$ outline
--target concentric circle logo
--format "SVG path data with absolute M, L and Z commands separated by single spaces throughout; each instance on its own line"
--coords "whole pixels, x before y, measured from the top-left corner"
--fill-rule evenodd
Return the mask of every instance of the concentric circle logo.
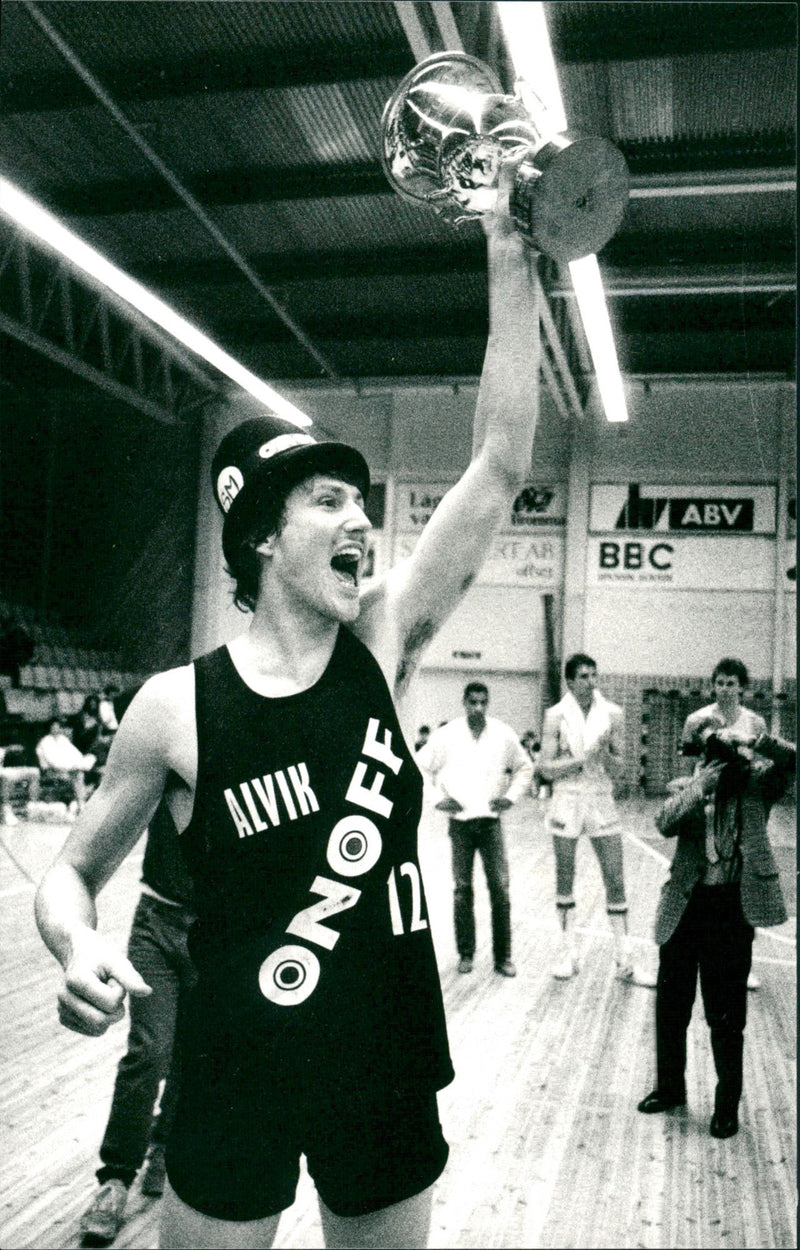
M 372 868 L 380 856 L 382 848 L 382 839 L 376 826 L 369 818 L 354 814 L 341 819 L 331 832 L 327 849 L 328 862 L 333 871 L 344 877 L 353 877 L 362 875 Z
M 313 951 L 298 945 L 287 945 L 276 950 L 263 962 L 259 971 L 259 987 L 263 995 L 272 1002 L 282 1006 L 295 1006 L 308 998 L 316 987 L 320 973 L 319 961 Z

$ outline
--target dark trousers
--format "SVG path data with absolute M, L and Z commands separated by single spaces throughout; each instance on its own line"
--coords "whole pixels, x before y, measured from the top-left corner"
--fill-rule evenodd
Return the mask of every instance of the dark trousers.
M 739 885 L 697 886 L 693 891 L 681 921 L 672 937 L 660 948 L 656 1004 L 656 1026 L 658 1089 L 666 1095 L 679 1096 L 685 1092 L 686 1038 L 695 997 L 698 969 L 705 1016 L 709 1027 L 717 1080 L 715 1110 L 732 1111 L 737 1108 L 742 1091 L 743 1043 L 747 1004 L 747 980 L 751 965 L 754 930 L 743 917 Z
M 491 901 L 493 953 L 495 965 L 499 964 L 510 958 L 511 946 L 509 876 L 500 819 L 491 817 L 449 821 L 449 833 L 451 838 L 454 885 L 454 919 L 457 951 L 460 957 L 472 957 L 476 949 L 473 880 L 473 868 L 476 851 L 480 854 Z
M 119 1063 L 109 1119 L 99 1155 L 103 1165 L 96 1174 L 101 1184 L 114 1177 L 130 1184 L 141 1166 L 149 1145 L 164 1145 L 172 1126 L 180 1082 L 180 1047 L 175 1045 L 176 1023 L 197 976 L 187 950 L 187 934 L 194 917 L 184 907 L 168 905 L 142 893 L 134 915 L 128 946 L 128 958 L 153 991 L 148 997 L 129 997 L 130 1026 L 127 1052 Z M 153 1112 L 161 1080 L 166 1080 L 158 1118 L 153 1125 Z

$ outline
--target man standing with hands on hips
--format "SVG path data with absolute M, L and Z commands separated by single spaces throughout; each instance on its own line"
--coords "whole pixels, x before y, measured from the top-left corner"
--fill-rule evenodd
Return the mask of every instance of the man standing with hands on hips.
M 419 767 L 430 774 L 441 797 L 434 805 L 449 816 L 454 884 L 454 918 L 460 973 L 472 972 L 476 941 L 474 912 L 473 869 L 476 850 L 481 855 L 491 902 L 494 970 L 508 978 L 517 975 L 511 956 L 511 933 L 508 865 L 500 816 L 530 787 L 534 766 L 513 730 L 498 719 L 485 715 L 489 700 L 487 685 L 475 680 L 465 687 L 463 698 L 466 715 L 438 728 L 416 756 Z

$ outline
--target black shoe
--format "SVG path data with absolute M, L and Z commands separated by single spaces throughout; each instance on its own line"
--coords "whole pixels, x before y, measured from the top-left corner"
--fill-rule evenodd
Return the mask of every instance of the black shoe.
M 713 1137 L 722 1139 L 731 1137 L 737 1133 L 739 1128 L 737 1110 L 730 1111 L 715 1111 L 711 1118 L 710 1127 L 710 1133 Z
M 660 1113 L 686 1104 L 686 1093 L 676 1096 L 667 1094 L 655 1089 L 638 1103 L 638 1110 L 643 1113 L 648 1114 Z
M 495 964 L 495 971 L 499 974 L 506 977 L 515 977 L 517 974 L 515 966 L 509 958 L 499 963 Z

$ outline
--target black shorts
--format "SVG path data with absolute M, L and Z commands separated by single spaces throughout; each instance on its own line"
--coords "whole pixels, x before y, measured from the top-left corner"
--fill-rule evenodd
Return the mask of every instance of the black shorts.
M 441 1132 L 435 1091 L 370 1094 L 363 1090 L 351 1096 L 329 1094 L 314 1097 L 308 1088 L 302 1097 L 273 1096 L 249 1090 L 245 1098 L 210 1087 L 202 1091 L 196 1086 L 182 1100 L 167 1150 L 167 1171 L 170 1183 L 180 1199 L 199 1212 L 220 1219 L 243 1221 L 276 1215 L 293 1204 L 301 1154 L 305 1154 L 309 1172 L 324 1203 L 337 1216 L 354 1217 L 377 1211 L 422 1192 L 442 1174 L 450 1150 Z

